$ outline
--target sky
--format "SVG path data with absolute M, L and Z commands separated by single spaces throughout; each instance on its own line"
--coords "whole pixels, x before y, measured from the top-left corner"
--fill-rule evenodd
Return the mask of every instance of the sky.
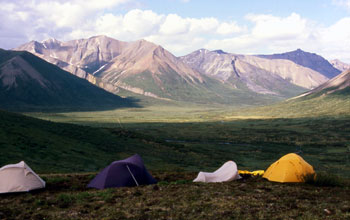
M 49 38 L 65 41 L 90 37 L 98 35 L 105 35 L 123 41 L 134 41 L 142 38 L 162 46 L 177 56 L 182 56 L 202 48 L 213 50 L 220 49 L 227 52 L 241 54 L 264 54 L 281 53 L 298 49 L 319 54 L 327 59 L 339 59 L 344 62 L 350 63 L 350 0 L 291 0 L 287 1 L 279 0 L 0 0 L 0 48 L 9 49 L 14 48 L 31 40 L 42 41 Z

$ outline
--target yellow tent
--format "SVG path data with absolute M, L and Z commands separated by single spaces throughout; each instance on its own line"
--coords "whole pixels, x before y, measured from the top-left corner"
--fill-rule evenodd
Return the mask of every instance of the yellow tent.
M 303 182 L 303 176 L 307 174 L 311 174 L 315 173 L 313 167 L 304 160 L 303 159 L 303 158 L 293 152 L 282 157 L 277 161 L 272 164 L 266 171 L 263 176 L 265 178 L 269 180 L 269 181 L 280 182 L 284 183 L 285 182 Z
M 253 172 L 246 170 L 238 170 L 238 173 L 241 175 L 249 175 L 258 176 L 262 176 L 264 174 L 264 170 L 260 170 L 252 171 Z

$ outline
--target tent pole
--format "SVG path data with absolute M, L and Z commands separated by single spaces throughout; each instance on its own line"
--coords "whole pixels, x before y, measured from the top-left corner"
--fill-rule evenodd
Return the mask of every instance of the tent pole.
M 138 187 L 139 185 L 136 179 L 132 173 L 128 165 L 126 165 L 127 168 L 132 177 L 135 182 Z

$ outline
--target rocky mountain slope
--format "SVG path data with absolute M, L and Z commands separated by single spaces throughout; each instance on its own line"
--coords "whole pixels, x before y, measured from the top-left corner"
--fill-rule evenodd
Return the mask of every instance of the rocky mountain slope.
M 346 63 L 343 62 L 337 59 L 333 60 L 330 61 L 330 62 L 333 66 L 335 68 L 341 71 L 342 72 L 346 70 L 349 70 L 350 68 L 350 64 Z
M 85 80 L 77 77 L 61 69 L 56 66 L 41 59 L 28 52 L 12 51 L 0 50 L 0 108 L 18 111 L 45 110 L 51 109 L 90 110 L 96 109 L 115 108 L 132 104 L 127 100 L 108 92 L 91 84 Z
M 350 70 L 347 70 L 316 88 L 297 97 L 297 98 L 302 97 L 312 97 L 319 96 L 324 95 L 322 96 L 328 95 L 334 93 L 340 93 L 350 95 Z
M 97 36 L 87 39 L 75 40 L 66 42 L 62 42 L 52 39 L 47 40 L 40 43 L 35 41 L 30 42 L 19 47 L 15 50 L 26 50 L 60 67 L 109 91 L 118 92 L 120 88 L 136 93 L 162 99 L 172 96 L 171 91 L 167 91 L 166 85 L 163 85 L 165 80 L 174 87 L 196 87 L 196 83 L 203 83 L 203 79 L 201 75 L 184 64 L 163 48 L 152 43 L 142 40 L 128 43 L 120 41 L 104 36 Z
M 262 58 L 273 59 L 284 59 L 293 61 L 295 63 L 305 67 L 309 68 L 318 72 L 330 79 L 338 75 L 341 71 L 340 71 L 332 66 L 327 60 L 317 54 L 306 52 L 300 49 L 297 49 L 297 50 L 289 52 L 279 54 L 267 55 L 257 55 Z
M 240 55 L 227 53 L 220 51 L 212 51 L 201 49 L 188 55 L 181 57 L 183 61 L 198 71 L 207 75 L 218 79 L 226 83 L 234 84 L 238 81 L 243 83 L 251 90 L 258 93 L 267 94 L 291 95 L 301 91 L 300 88 L 310 89 L 314 88 L 328 80 L 328 78 L 313 70 L 299 65 L 289 60 L 275 60 L 262 58 L 255 56 Z
M 214 77 L 200 73 L 160 46 L 144 40 L 132 42 L 123 42 L 104 36 L 97 36 L 85 39 L 63 42 L 52 39 L 41 42 L 33 41 L 19 47 L 15 50 L 26 50 L 52 63 L 109 91 L 116 93 L 123 91 L 127 91 L 138 94 L 164 100 L 172 100 L 204 103 L 249 104 L 261 104 L 284 98 L 279 94 L 271 93 L 261 94 L 246 88 L 245 84 L 240 82 L 236 83 L 235 87 L 223 84 L 221 81 Z M 288 97 L 298 94 L 303 91 L 298 90 Z
M 246 104 L 263 103 L 295 96 L 307 90 L 312 89 L 327 81 L 329 78 L 317 70 L 300 65 L 295 61 L 291 61 L 290 54 L 285 58 L 277 59 L 273 57 L 264 58 L 260 56 L 250 56 L 231 54 L 220 51 L 210 51 L 202 49 L 182 57 L 176 57 L 160 46 L 144 40 L 129 42 L 120 41 L 104 36 L 97 36 L 85 39 L 62 42 L 52 39 L 41 42 L 32 41 L 15 49 L 18 50 L 26 50 L 82 78 L 86 79 L 92 83 L 108 91 L 115 93 L 122 91 L 127 91 L 145 96 L 166 100 L 187 101 L 201 103 L 229 103 Z M 303 56 L 312 59 L 307 62 L 314 64 L 314 60 L 324 59 L 316 55 L 309 56 L 309 53 L 302 52 Z M 334 71 L 329 74 L 336 74 Z

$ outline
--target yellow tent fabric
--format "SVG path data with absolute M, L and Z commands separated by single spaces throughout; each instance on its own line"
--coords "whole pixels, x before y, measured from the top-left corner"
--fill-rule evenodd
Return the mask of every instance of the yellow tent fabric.
M 282 157 L 277 161 L 272 164 L 265 172 L 263 176 L 265 178 L 271 181 L 284 183 L 285 182 L 303 182 L 303 176 L 307 174 L 311 174 L 315 173 L 313 167 L 309 164 L 301 157 L 293 152 Z
M 252 171 L 251 174 L 255 176 L 260 176 L 264 175 L 264 170 L 255 170 L 257 171 Z
M 262 176 L 264 174 L 264 170 L 260 170 L 252 171 L 253 172 L 246 170 L 238 170 L 238 173 L 241 175 L 249 175 L 258 176 Z

